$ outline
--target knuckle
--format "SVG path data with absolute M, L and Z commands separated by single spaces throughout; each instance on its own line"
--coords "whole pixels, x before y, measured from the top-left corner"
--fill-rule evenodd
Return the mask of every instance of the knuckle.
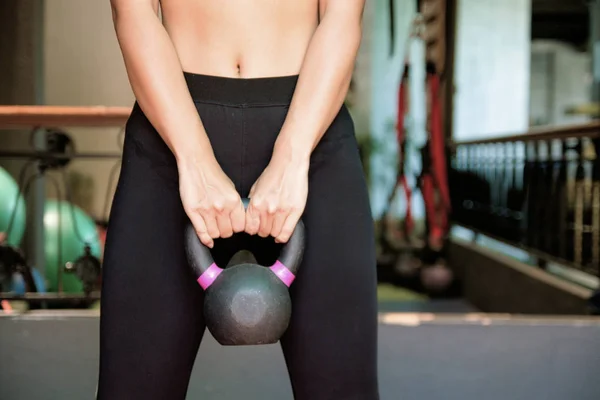
M 205 203 L 201 203 L 197 205 L 196 205 L 193 210 L 198 213 L 202 215 L 208 214 L 210 211 L 211 210 L 209 206 Z
M 221 213 L 224 211 L 225 207 L 222 201 L 215 201 L 211 207 L 213 211 L 217 213 Z
M 263 206 L 264 208 L 264 199 L 260 196 L 254 196 L 251 200 L 252 207 L 253 207 L 256 209 L 261 209 Z
M 237 206 L 239 203 L 239 198 L 237 195 L 233 194 L 226 196 L 226 200 L 227 204 L 233 207 L 233 206 Z

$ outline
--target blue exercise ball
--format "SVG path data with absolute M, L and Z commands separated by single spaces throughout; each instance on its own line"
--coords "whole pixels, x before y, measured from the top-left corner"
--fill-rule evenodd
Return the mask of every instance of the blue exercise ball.
M 4 169 L 0 166 L 0 232 L 8 233 L 7 241 L 10 245 L 18 247 L 21 243 L 25 231 L 26 221 L 26 211 L 25 202 L 15 179 Z M 7 232 L 13 212 L 15 212 L 10 232 Z

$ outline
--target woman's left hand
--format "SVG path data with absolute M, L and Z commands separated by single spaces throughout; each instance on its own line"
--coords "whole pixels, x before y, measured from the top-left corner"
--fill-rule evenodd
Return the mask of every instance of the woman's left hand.
M 308 193 L 308 180 L 309 160 L 294 160 L 290 158 L 274 157 L 250 190 L 250 200 L 247 210 L 245 231 L 252 235 L 257 234 L 262 237 L 273 236 L 278 243 L 287 243 L 304 211 Z

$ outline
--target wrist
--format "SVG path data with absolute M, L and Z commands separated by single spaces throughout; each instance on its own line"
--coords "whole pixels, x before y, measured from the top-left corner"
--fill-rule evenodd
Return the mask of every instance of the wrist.
M 193 168 L 196 169 L 200 168 L 202 169 L 213 166 L 218 163 L 215 156 L 213 152 L 202 148 L 198 148 L 197 150 L 186 149 L 182 151 L 174 151 L 176 162 L 179 169 L 189 169 Z
M 275 144 L 273 152 L 273 159 L 284 160 L 288 163 L 300 165 L 306 165 L 310 162 L 310 158 L 312 151 L 312 146 L 307 140 L 298 140 L 299 135 L 294 136 L 281 134 Z
M 173 129 L 165 136 L 169 139 L 168 144 L 176 160 L 178 165 L 187 165 L 208 163 L 216 162 L 216 158 L 213 151 L 211 144 L 201 124 L 197 126 L 192 125 L 190 128 L 186 129 L 180 126 Z

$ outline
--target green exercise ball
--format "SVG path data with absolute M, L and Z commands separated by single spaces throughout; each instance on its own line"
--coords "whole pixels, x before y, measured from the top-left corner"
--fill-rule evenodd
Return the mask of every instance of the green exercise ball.
M 0 232 L 7 232 L 11 217 L 16 208 L 16 213 L 13 220 L 11 230 L 8 234 L 7 242 L 11 245 L 19 247 L 26 227 L 26 211 L 25 202 L 21 193 L 17 199 L 19 188 L 15 179 L 4 169 L 0 167 Z
M 72 262 L 84 254 L 84 247 L 86 243 L 90 245 L 91 252 L 95 257 L 101 258 L 101 245 L 95 222 L 80 208 L 67 202 L 61 202 L 50 200 L 45 203 L 44 221 L 45 235 L 45 272 L 48 285 L 48 291 L 58 291 L 58 267 L 63 268 L 62 279 L 64 292 L 77 293 L 83 292 L 83 284 L 75 275 L 64 271 L 64 267 L 67 262 Z M 59 260 L 59 234 L 62 248 L 61 260 Z M 75 217 L 76 226 L 73 223 L 73 213 Z

